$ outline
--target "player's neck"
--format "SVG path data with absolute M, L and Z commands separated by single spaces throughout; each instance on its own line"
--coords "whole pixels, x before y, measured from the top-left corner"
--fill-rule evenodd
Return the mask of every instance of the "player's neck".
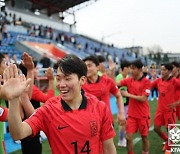
M 66 102 L 72 110 L 76 110 L 79 109 L 80 106 L 82 102 L 83 97 L 82 99 L 82 94 L 80 93 L 76 96 L 78 97 L 76 97 L 70 102 Z
M 98 74 L 96 74 L 90 77 L 88 77 L 88 79 L 91 83 L 95 83 L 96 82 L 98 78 Z
M 170 75 L 165 77 L 164 76 L 163 80 L 167 80 L 172 76 Z
M 139 80 L 141 77 L 142 79 L 143 73 L 141 72 L 133 78 L 135 79 L 133 80 Z

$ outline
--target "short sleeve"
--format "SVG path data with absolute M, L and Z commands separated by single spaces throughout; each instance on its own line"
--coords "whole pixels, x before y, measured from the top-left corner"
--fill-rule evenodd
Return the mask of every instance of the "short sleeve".
M 45 103 L 47 100 L 54 96 L 54 90 L 53 89 L 49 89 L 47 94 L 44 93 L 39 89 L 35 86 L 33 86 L 32 97 L 33 100 Z
M 3 107 L 0 107 L 0 121 L 5 121 L 8 113 L 8 109 Z
M 115 82 L 111 79 L 109 79 L 110 85 L 110 93 L 114 95 L 116 95 L 117 94 L 119 90 Z
M 46 127 L 50 122 L 51 121 L 48 115 L 49 111 L 48 113 L 48 105 L 45 105 L 41 107 L 36 110 L 36 112 L 32 114 L 29 118 L 24 121 L 29 124 L 32 130 L 33 134 L 34 137 L 39 131 L 44 130 L 42 131 L 46 132 L 46 128 L 45 130 Z
M 148 97 L 150 95 L 151 83 L 147 78 L 143 84 L 143 91 L 142 95 L 144 95 Z
M 180 91 L 180 80 L 176 79 L 175 80 L 175 87 L 176 89 L 174 90 Z
M 112 138 L 116 135 L 113 127 L 111 117 L 110 112 L 106 105 L 103 103 L 103 107 L 101 108 L 102 110 L 102 124 L 100 137 L 101 141 L 105 141 L 106 140 Z
M 130 78 L 126 78 L 128 79 L 124 79 L 120 81 L 120 86 L 127 86 L 128 87 L 129 82 L 130 84 Z

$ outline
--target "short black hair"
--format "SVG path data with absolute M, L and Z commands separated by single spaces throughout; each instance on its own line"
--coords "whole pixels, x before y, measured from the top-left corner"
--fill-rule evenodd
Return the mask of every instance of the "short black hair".
M 172 71 L 173 69 L 173 65 L 170 63 L 164 63 L 166 64 L 161 64 L 161 66 L 164 66 L 167 70 Z
M 1 63 L 5 57 L 4 54 L 0 53 L 0 65 Z
M 132 65 L 139 69 L 143 67 L 143 62 L 142 64 L 141 60 L 136 60 L 132 62 L 131 61 L 131 65 Z
M 120 66 L 122 70 L 126 67 L 129 67 L 130 65 L 130 63 L 129 62 L 125 60 L 126 61 L 122 61 L 120 65 Z
M 176 62 L 177 61 L 173 61 L 171 64 L 178 68 L 180 68 L 180 63 Z
M 99 63 L 105 62 L 105 58 L 101 55 L 98 55 L 97 58 L 99 61 Z
M 88 56 L 83 59 L 84 62 L 88 61 L 92 61 L 97 67 L 99 65 L 99 61 L 97 57 L 92 55 Z
M 61 71 L 63 73 L 67 75 L 74 73 L 77 74 L 77 75 L 79 79 L 83 76 L 87 76 L 87 67 L 85 63 L 81 59 L 74 55 L 71 54 L 64 57 L 64 58 L 59 60 L 58 63 L 58 67 Z

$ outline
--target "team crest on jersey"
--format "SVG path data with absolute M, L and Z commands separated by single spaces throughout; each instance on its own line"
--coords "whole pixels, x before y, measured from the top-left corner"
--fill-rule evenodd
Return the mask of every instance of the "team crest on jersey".
M 90 121 L 90 126 L 91 136 L 96 136 L 98 131 L 98 128 L 97 121 Z
M 149 94 L 150 94 L 150 90 L 148 89 L 146 89 L 145 92 Z
M 4 112 L 4 109 L 0 107 L 0 116 L 2 116 Z

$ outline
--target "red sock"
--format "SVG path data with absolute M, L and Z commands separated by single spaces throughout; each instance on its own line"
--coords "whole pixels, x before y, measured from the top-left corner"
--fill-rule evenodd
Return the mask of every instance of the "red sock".
M 162 131 L 160 137 L 165 141 L 167 141 L 168 140 L 167 135 L 163 132 Z
M 166 150 L 171 150 L 171 145 L 170 147 L 166 141 Z
M 134 152 L 132 151 L 130 152 L 127 153 L 129 154 L 134 154 Z

